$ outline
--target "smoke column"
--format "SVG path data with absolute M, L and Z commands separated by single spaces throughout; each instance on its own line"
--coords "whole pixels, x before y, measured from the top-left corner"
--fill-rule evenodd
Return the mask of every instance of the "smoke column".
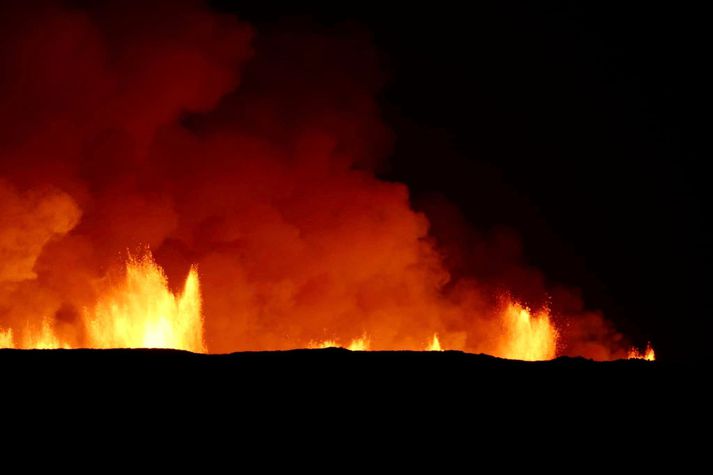
M 320 34 L 294 23 L 258 32 L 234 16 L 218 14 L 198 1 L 134 2 L 115 1 L 89 7 L 80 2 L 3 2 L 0 18 L 0 326 L 21 337 L 47 326 L 72 346 L 87 345 L 87 329 L 82 316 L 123 272 L 128 253 L 152 252 L 174 292 L 179 292 L 193 264 L 200 276 L 207 349 L 211 352 L 304 347 L 313 341 L 356 339 L 368 334 L 372 349 L 423 349 L 436 333 L 443 347 L 506 356 L 508 330 L 501 319 L 511 300 L 551 312 L 559 333 L 557 353 L 608 359 L 626 355 L 623 339 L 597 312 L 585 311 L 576 291 L 549 285 L 540 273 L 524 265 L 516 235 L 472 231 L 448 203 L 435 203 L 420 213 L 413 210 L 406 185 L 377 179 L 375 169 L 387 158 L 394 137 L 380 116 L 376 95 L 386 80 L 368 34 L 352 26 Z

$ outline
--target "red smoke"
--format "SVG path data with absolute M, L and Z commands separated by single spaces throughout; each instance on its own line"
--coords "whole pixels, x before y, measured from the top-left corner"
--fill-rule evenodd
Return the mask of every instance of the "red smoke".
M 420 348 L 437 332 L 444 347 L 498 354 L 502 300 L 509 297 L 537 308 L 550 306 L 560 332 L 559 354 L 575 354 L 604 359 L 626 355 L 619 337 L 597 313 L 585 312 L 574 291 L 548 288 L 542 275 L 522 264 L 518 239 L 508 234 L 483 236 L 468 228 L 448 205 L 433 205 L 427 216 L 411 209 L 406 185 L 378 180 L 372 171 L 388 154 L 392 136 L 380 116 L 375 96 L 385 82 L 368 35 L 352 28 L 320 35 L 288 26 L 257 33 L 233 16 L 217 14 L 196 1 L 116 2 L 88 8 L 55 2 L 3 4 L 0 25 L 0 325 L 21 332 L 49 318 L 58 333 L 80 347 L 85 337 L 79 314 L 96 300 L 102 282 L 123 263 L 127 252 L 150 247 L 174 287 L 180 287 L 192 263 L 200 275 L 209 352 L 291 348 L 326 339 L 352 340 L 368 333 L 373 348 Z

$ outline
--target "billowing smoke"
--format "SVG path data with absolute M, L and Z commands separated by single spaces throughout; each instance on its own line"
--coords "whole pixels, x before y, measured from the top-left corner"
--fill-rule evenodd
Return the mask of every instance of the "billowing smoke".
M 597 313 L 585 312 L 576 292 L 549 287 L 542 275 L 522 264 L 518 240 L 510 234 L 483 236 L 464 225 L 448 204 L 433 205 L 424 213 L 413 211 L 406 185 L 379 180 L 373 171 L 388 155 L 392 139 L 375 99 L 385 80 L 368 35 L 354 27 L 321 34 L 288 25 L 259 33 L 233 16 L 217 14 L 198 1 L 134 2 L 115 1 L 89 7 L 73 2 L 4 2 L 0 22 L 0 326 L 19 334 L 47 324 L 75 347 L 87 344 L 81 316 L 131 254 L 149 248 L 177 290 L 195 263 L 200 277 L 209 352 L 302 347 L 314 341 L 355 339 L 368 334 L 372 349 L 421 348 L 437 333 L 446 348 L 503 354 L 502 308 L 507 298 L 551 310 L 560 332 L 559 354 L 577 354 L 603 359 L 624 355 L 622 339 Z

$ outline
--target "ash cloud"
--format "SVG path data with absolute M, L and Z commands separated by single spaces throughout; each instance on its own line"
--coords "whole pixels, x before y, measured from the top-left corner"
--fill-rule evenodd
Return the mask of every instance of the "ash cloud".
M 8 3 L 0 7 L 0 224 L 0 325 L 19 331 L 47 320 L 79 346 L 84 335 L 74 314 L 95 300 L 101 282 L 122 262 L 128 252 L 149 246 L 176 288 L 194 263 L 199 269 L 203 294 L 209 352 L 293 348 L 313 340 L 370 336 L 373 348 L 420 348 L 437 332 L 445 346 L 477 352 L 498 353 L 498 310 L 504 291 L 536 307 L 550 303 L 559 325 L 563 352 L 605 359 L 623 355 L 621 337 L 595 312 L 586 312 L 575 291 L 550 287 L 540 272 L 523 265 L 517 237 L 508 234 L 485 236 L 470 229 L 448 205 L 440 204 L 420 213 L 413 210 L 406 185 L 377 179 L 374 170 L 387 158 L 394 137 L 380 116 L 376 95 L 386 80 L 368 34 L 352 26 L 319 33 L 292 22 L 259 32 L 233 16 L 214 13 L 201 2 L 114 2 L 93 6 L 67 2 Z

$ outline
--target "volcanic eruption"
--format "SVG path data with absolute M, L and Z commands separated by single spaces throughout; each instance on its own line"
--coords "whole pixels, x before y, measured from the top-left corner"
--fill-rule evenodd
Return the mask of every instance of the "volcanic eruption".
M 60 2 L 4 2 L 0 27 L 0 348 L 174 348 L 211 353 L 339 346 L 356 350 L 459 350 L 525 360 L 544 360 L 567 354 L 602 360 L 628 357 L 628 341 L 598 312 L 585 309 L 576 290 L 549 286 L 541 273 L 524 264 L 517 239 L 510 234 L 483 234 L 476 240 L 462 240 L 461 224 L 442 219 L 452 213 L 440 206 L 415 210 L 405 184 L 381 179 L 378 173 L 396 139 L 381 116 L 377 95 L 387 80 L 368 33 L 352 26 L 317 32 L 296 23 L 258 31 L 232 15 L 217 13 L 199 1 L 133 3 L 108 1 L 99 6 Z

